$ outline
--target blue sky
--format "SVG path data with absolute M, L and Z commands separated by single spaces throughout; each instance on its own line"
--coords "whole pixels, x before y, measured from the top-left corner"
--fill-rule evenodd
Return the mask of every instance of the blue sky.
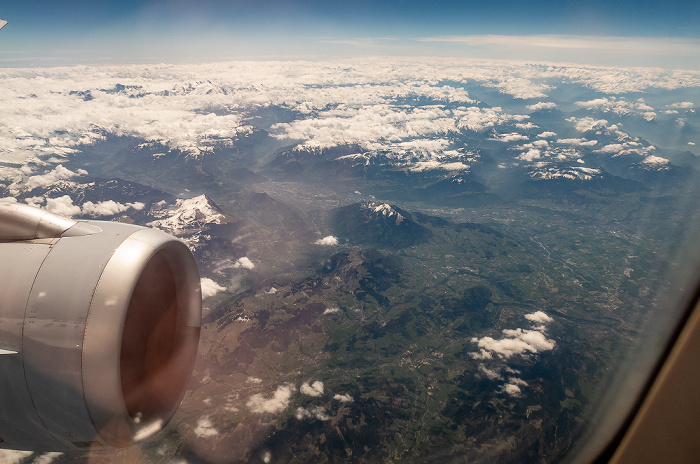
M 236 59 L 303 58 L 310 59 L 374 55 L 427 55 L 583 62 L 596 64 L 653 65 L 696 69 L 700 67 L 700 1 L 543 1 L 530 4 L 520 1 L 435 1 L 397 0 L 388 1 L 350 0 L 340 2 L 313 0 L 208 0 L 86 1 L 57 2 L 8 0 L 0 8 L 0 17 L 10 21 L 0 33 L 0 66 L 50 66 L 111 63 L 203 62 Z

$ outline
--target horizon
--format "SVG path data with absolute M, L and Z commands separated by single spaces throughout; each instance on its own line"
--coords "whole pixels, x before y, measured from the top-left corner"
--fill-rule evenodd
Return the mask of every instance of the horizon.
M 371 57 L 442 57 L 446 58 L 512 60 L 532 62 L 564 62 L 568 64 L 699 70 L 700 66 L 700 28 L 697 28 L 700 6 L 688 1 L 664 2 L 592 2 L 584 6 L 571 2 L 541 2 L 536 5 L 524 5 L 508 0 L 496 6 L 447 1 L 427 6 L 413 0 L 394 0 L 377 5 L 361 0 L 328 6 L 317 0 L 267 1 L 262 2 L 209 0 L 196 6 L 177 0 L 145 0 L 119 3 L 78 1 L 67 5 L 45 5 L 32 1 L 9 5 L 0 14 L 8 23 L 0 33 L 0 68 L 19 68 L 138 64 L 195 64 L 247 60 L 332 60 Z

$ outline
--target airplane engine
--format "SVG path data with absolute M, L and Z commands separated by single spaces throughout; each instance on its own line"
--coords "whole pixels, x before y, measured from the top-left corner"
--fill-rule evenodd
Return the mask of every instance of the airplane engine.
M 72 220 L 22 204 L 0 204 L 0 448 L 46 451 L 128 446 L 154 435 L 164 427 L 178 408 L 190 379 L 198 348 L 201 320 L 201 295 L 199 275 L 192 253 L 183 242 L 161 231 L 115 222 Z

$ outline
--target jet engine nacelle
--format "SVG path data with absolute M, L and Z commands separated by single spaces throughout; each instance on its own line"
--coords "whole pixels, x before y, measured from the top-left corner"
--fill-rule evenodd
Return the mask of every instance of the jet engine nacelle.
M 183 242 L 161 231 L 120 223 L 97 221 L 75 221 L 22 204 L 0 204 L 0 447 L 41 451 L 127 446 L 149 437 L 161 430 L 173 416 L 189 383 L 198 347 L 201 319 L 201 296 L 199 274 L 192 254 Z

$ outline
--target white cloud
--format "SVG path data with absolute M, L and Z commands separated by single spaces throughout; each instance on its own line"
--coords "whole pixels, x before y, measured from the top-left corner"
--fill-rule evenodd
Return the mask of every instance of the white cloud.
M 311 384 L 305 382 L 301 385 L 300 390 L 301 393 L 314 397 L 319 397 L 323 394 L 324 390 L 324 386 L 323 382 L 316 381 Z
M 330 417 L 325 409 L 321 406 L 311 406 L 307 408 L 301 407 L 297 408 L 295 415 L 296 419 L 299 420 L 314 418 L 321 421 L 325 421 L 330 420 Z
M 137 210 L 141 210 L 145 207 L 144 203 L 139 202 L 123 204 L 111 200 L 95 203 L 89 201 L 84 203 L 82 206 L 74 205 L 72 198 L 67 194 L 57 198 L 45 198 L 40 196 L 27 198 L 24 201 L 31 206 L 38 207 L 46 203 L 45 209 L 52 213 L 70 217 L 80 214 L 94 216 L 109 216 L 114 215 L 132 208 Z
M 603 119 L 596 119 L 589 117 L 578 118 L 574 117 L 566 118 L 566 121 L 574 123 L 577 131 L 584 132 L 605 128 L 608 122 L 607 120 Z
M 233 267 L 236 268 L 253 269 L 255 266 L 251 260 L 247 257 L 241 257 L 234 263 Z
M 87 215 L 96 216 L 111 216 L 125 211 L 131 208 L 138 210 L 142 210 L 146 204 L 139 202 L 123 204 L 111 200 L 95 203 L 88 201 L 82 205 L 82 213 Z
M 337 313 L 340 311 L 339 307 L 335 306 L 334 307 L 330 307 L 324 310 L 323 314 L 332 314 Z
M 528 140 L 529 137 L 525 135 L 514 132 L 510 133 L 502 134 L 495 134 L 488 140 L 494 140 L 504 142 L 510 142 L 524 140 Z
M 338 239 L 334 236 L 331 235 L 324 237 L 316 241 L 315 244 L 327 246 L 331 246 L 339 244 L 338 243 Z
M 59 452 L 49 452 L 41 455 L 33 459 L 32 464 L 50 464 L 63 455 L 65 453 Z
M 598 144 L 597 140 L 589 140 L 582 138 L 568 138 L 564 139 L 560 139 L 556 140 L 556 143 L 561 144 L 573 145 L 578 146 L 592 146 Z
M 277 134 L 321 147 L 347 143 L 409 143 L 414 139 L 425 139 L 463 129 L 478 131 L 515 121 L 522 125 L 520 115 L 508 116 L 499 108 L 478 108 L 463 87 L 443 84 L 439 80 L 456 82 L 477 81 L 518 98 L 542 98 L 557 81 L 576 83 L 608 94 L 643 90 L 649 87 L 669 89 L 699 85 L 697 72 L 642 68 L 619 68 L 596 66 L 546 65 L 487 60 L 356 59 L 344 71 L 335 63 L 284 62 L 210 63 L 203 65 L 161 66 L 118 66 L 4 70 L 0 103 L 5 110 L 0 116 L 0 125 L 6 129 L 0 136 L 3 161 L 22 164 L 22 168 L 1 168 L 0 178 L 14 179 L 19 173 L 30 174 L 29 167 L 60 163 L 84 146 L 101 141 L 108 134 L 139 137 L 164 146 L 160 153 L 170 149 L 182 150 L 189 156 L 199 156 L 251 133 L 252 128 L 244 123 L 250 110 L 279 105 L 308 117 L 275 127 Z M 585 50 L 594 45 L 628 50 L 660 43 L 650 40 L 561 36 L 488 36 L 424 39 L 483 44 L 517 44 L 549 49 L 568 45 Z M 409 108 L 405 100 L 427 100 L 436 104 Z M 90 102 L 70 93 L 77 88 L 92 93 Z M 697 47 L 697 43 L 676 43 L 673 50 Z M 99 89 L 114 89 L 117 83 L 128 86 L 120 92 L 107 93 Z M 690 102 L 676 102 L 668 108 L 689 108 Z M 551 102 L 538 102 L 529 109 L 551 106 Z M 35 176 L 32 182 L 41 184 L 52 180 Z M 641 111 L 643 103 L 625 102 Z M 652 117 L 648 109 L 644 117 Z
M 46 205 L 45 209 L 50 212 L 56 214 L 64 216 L 69 217 L 80 214 L 81 210 L 80 206 L 74 205 L 71 197 L 67 195 L 62 196 L 57 198 L 46 198 Z
M 493 353 L 503 358 L 509 358 L 515 355 L 526 355 L 551 350 L 555 347 L 555 342 L 546 338 L 542 332 L 535 330 L 519 329 L 503 329 L 504 337 L 497 340 L 491 337 L 484 337 L 476 341 L 477 345 L 481 349 L 479 353 L 470 353 L 470 356 L 475 359 L 489 359 Z
M 625 145 L 617 143 L 615 144 L 610 144 L 606 145 L 599 149 L 595 150 L 595 152 L 602 153 L 617 153 L 621 151 L 622 151 L 625 146 Z
M 353 399 L 351 395 L 347 394 L 335 394 L 333 398 L 336 400 L 344 403 L 348 403 L 353 401 Z
M 650 165 L 665 165 L 671 162 L 668 159 L 661 157 L 653 155 L 648 155 L 642 162 L 642 163 Z
M 218 292 L 226 290 L 226 287 L 221 286 L 213 280 L 205 277 L 200 279 L 201 288 L 202 296 L 203 298 L 207 298 L 216 295 Z
M 246 381 L 248 383 L 258 384 L 262 383 L 262 380 L 260 378 L 252 377 L 254 376 L 249 376 Z
M 534 313 L 525 314 L 524 317 L 528 320 L 535 322 L 542 323 L 550 322 L 554 320 L 552 318 L 542 311 L 538 311 Z
M 0 462 L 7 464 L 19 464 L 23 462 L 25 458 L 30 456 L 34 453 L 30 451 L 22 451 L 14 450 L 0 449 Z
M 60 164 L 53 169 L 42 175 L 29 176 L 24 182 L 14 182 L 9 188 L 11 192 L 29 191 L 39 187 L 44 187 L 60 180 L 64 180 L 87 174 L 87 171 L 80 169 L 76 172 L 69 170 Z
M 487 377 L 488 379 L 493 380 L 500 380 L 503 378 L 497 370 L 487 368 L 484 364 L 479 364 L 479 371 Z
M 256 394 L 251 396 L 246 404 L 246 405 L 252 412 L 261 414 L 266 413 L 278 413 L 287 408 L 291 399 L 294 388 L 292 384 L 286 384 L 278 387 L 276 391 L 272 395 L 272 397 L 267 399 L 261 394 Z
M 485 86 L 499 88 L 501 93 L 508 94 L 519 99 L 525 99 L 542 98 L 547 96 L 544 92 L 553 88 L 552 86 L 546 84 L 533 82 L 532 80 L 521 77 L 507 76 L 503 76 L 499 82 L 495 83 L 486 83 Z
M 500 387 L 500 391 L 509 395 L 513 397 L 517 397 L 521 395 L 521 388 L 517 385 L 510 383 L 506 383 L 508 384 L 505 384 Z
M 196 427 L 194 430 L 195 435 L 200 438 L 210 438 L 218 435 L 219 433 L 213 426 L 211 421 L 208 416 L 206 416 L 199 419 Z
M 530 149 L 526 152 L 520 154 L 520 155 L 516 158 L 524 161 L 531 162 L 537 159 L 541 159 L 542 153 L 539 149 L 531 148 L 533 149 Z
M 670 108 L 685 109 L 690 109 L 694 108 L 694 104 L 693 102 L 689 102 L 685 101 L 687 102 L 676 102 L 666 106 Z
M 528 130 L 532 129 L 539 128 L 539 126 L 531 122 L 527 122 L 525 123 L 515 123 L 515 127 L 522 130 Z
M 519 378 L 511 377 L 509 377 L 509 383 L 516 385 L 523 386 L 528 386 L 528 383 L 523 380 Z
M 462 171 L 469 170 L 470 166 L 465 164 L 461 162 L 457 162 L 445 163 L 435 160 L 429 161 L 421 161 L 414 163 L 410 170 L 414 172 L 420 172 L 433 170 L 456 171 Z
M 537 137 L 542 138 L 551 138 L 557 136 L 557 133 L 555 132 L 549 131 L 545 131 L 537 135 Z
M 552 109 L 557 108 L 557 107 L 556 103 L 552 102 L 538 102 L 538 103 L 530 105 L 527 106 L 527 108 L 533 111 L 536 111 L 546 109 Z
M 357 144 L 370 149 L 372 142 L 398 142 L 413 138 L 421 138 L 426 135 L 447 133 L 455 128 L 454 113 L 450 110 L 439 107 L 422 107 L 408 108 L 373 102 L 375 103 L 357 108 L 345 106 L 321 112 L 316 117 L 305 119 L 298 119 L 289 123 L 279 123 L 272 126 L 273 133 L 278 137 L 301 141 L 306 147 L 317 147 L 322 148 L 350 144 Z
M 492 127 L 503 124 L 513 119 L 513 117 L 503 112 L 500 107 L 486 108 L 474 107 L 470 107 L 456 112 L 457 120 L 457 128 L 480 132 Z
M 40 196 L 36 196 L 36 197 L 25 198 L 25 202 L 31 206 L 38 207 L 39 207 L 44 204 L 46 200 L 44 197 Z

